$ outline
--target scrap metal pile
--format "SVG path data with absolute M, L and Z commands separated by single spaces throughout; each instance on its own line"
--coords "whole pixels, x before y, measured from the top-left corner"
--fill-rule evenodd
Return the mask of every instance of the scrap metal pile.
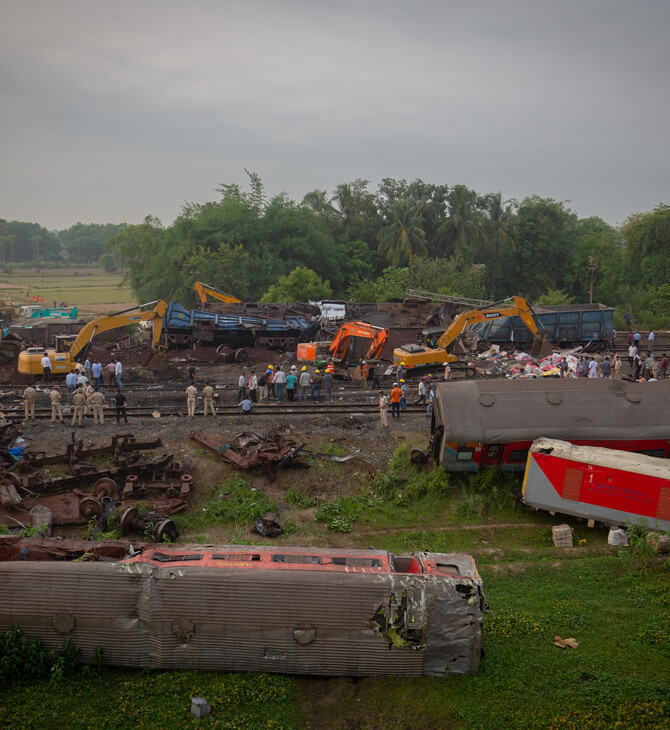
M 237 435 L 237 445 L 227 443 L 198 431 L 191 431 L 190 438 L 223 461 L 229 463 L 238 469 L 247 470 L 257 468 L 265 470 L 269 481 L 274 483 L 277 470 L 291 466 L 305 467 L 309 465 L 300 458 L 305 447 L 304 443 L 299 445 L 293 440 L 283 435 L 273 431 L 269 432 L 267 437 L 256 433 L 244 432 Z
M 89 440 L 72 440 L 63 451 L 51 455 L 35 450 L 24 451 L 14 463 L 0 468 L 0 522 L 10 527 L 47 525 L 45 531 L 49 533 L 51 525 L 82 524 L 94 522 L 94 532 L 106 530 L 111 515 L 123 534 L 134 532 L 150 533 L 158 541 L 167 538 L 173 541 L 178 535 L 174 523 L 166 517 L 187 508 L 192 486 L 190 458 L 179 463 L 165 442 L 160 438 L 143 442 L 137 441 L 132 434 L 113 436 L 108 446 L 98 446 Z M 11 456 L 6 438 L 0 445 L 0 458 L 2 447 Z M 3 433 L 10 434 L 10 429 L 6 428 Z

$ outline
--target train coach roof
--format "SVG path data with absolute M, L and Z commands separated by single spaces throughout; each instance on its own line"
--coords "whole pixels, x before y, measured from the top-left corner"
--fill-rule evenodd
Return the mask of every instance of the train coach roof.
M 631 383 L 610 379 L 543 379 L 528 380 L 481 380 L 438 384 L 434 404 L 435 424 L 444 426 L 444 441 L 459 443 L 477 442 L 488 443 L 534 440 L 541 437 L 560 439 L 634 439 L 670 438 L 670 419 L 667 414 L 670 403 L 670 380 L 646 383 Z

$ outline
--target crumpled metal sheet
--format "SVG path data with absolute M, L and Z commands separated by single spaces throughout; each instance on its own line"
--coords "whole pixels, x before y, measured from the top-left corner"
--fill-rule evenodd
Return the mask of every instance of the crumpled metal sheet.
M 62 646 L 63 631 L 83 650 L 82 659 L 92 663 L 95 647 L 102 646 L 107 663 L 118 666 L 193 669 L 208 671 L 258 671 L 329 676 L 413 676 L 476 673 L 480 662 L 483 601 L 481 582 L 467 575 L 450 577 L 409 573 L 380 573 L 302 569 L 247 569 L 221 561 L 215 566 L 129 562 L 104 562 L 98 561 L 0 562 L 0 632 L 20 623 L 29 641 L 39 635 L 48 649 Z M 270 548 L 234 546 L 235 552 Z M 444 556 L 450 563 L 469 556 Z

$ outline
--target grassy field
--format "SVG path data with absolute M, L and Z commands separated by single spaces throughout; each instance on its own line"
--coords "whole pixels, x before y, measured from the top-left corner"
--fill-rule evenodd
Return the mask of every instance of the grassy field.
M 480 479 L 447 477 L 440 469 L 426 474 L 410 466 L 407 448 L 398 448 L 388 471 L 369 483 L 358 483 L 350 496 L 317 500 L 293 486 L 286 497 L 292 508 L 284 540 L 288 543 L 346 545 L 395 550 L 469 551 L 477 558 L 491 610 L 484 628 L 486 653 L 478 676 L 411 679 L 324 679 L 242 674 L 223 675 L 193 672 L 154 673 L 103 668 L 99 677 L 76 675 L 61 681 L 0 687 L 0 728 L 181 728 L 197 724 L 188 717 L 191 697 L 202 695 L 214 704 L 211 717 L 197 723 L 201 727 L 238 728 L 324 728 L 377 730 L 463 728 L 593 730 L 597 728 L 670 728 L 670 570 L 667 560 L 659 562 L 638 549 L 608 547 L 604 528 L 588 530 L 575 523 L 583 544 L 557 550 L 551 543 L 550 526 L 557 520 L 515 504 L 516 479 L 490 473 Z M 273 505 L 244 477 L 236 475 L 211 491 L 191 514 L 177 516 L 184 540 L 209 541 L 214 530 L 225 530 L 225 542 L 249 542 L 248 521 Z M 577 649 L 561 649 L 553 644 L 555 636 L 576 638 Z
M 124 308 L 135 303 L 133 295 L 129 287 L 119 287 L 122 277 L 121 272 L 107 273 L 102 269 L 93 267 L 41 269 L 38 273 L 35 268 L 20 268 L 16 265 L 12 274 L 0 273 L 0 299 L 17 301 L 23 304 L 30 303 L 30 296 L 42 296 L 47 306 L 52 305 L 55 299 L 58 303 L 66 301 L 71 306 L 77 306 L 82 313 L 100 313 Z

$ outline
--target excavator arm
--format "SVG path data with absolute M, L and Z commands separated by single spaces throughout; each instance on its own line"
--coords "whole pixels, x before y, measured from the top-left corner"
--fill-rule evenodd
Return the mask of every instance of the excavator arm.
M 500 307 L 489 307 L 465 312 L 457 316 L 452 323 L 436 342 L 437 347 L 447 350 L 468 327 L 486 321 L 503 317 L 519 316 L 529 330 L 533 335 L 536 342 L 541 343 L 545 340 L 545 329 L 536 319 L 530 307 L 525 299 L 515 296 L 497 303 Z
M 163 318 L 167 309 L 167 303 L 161 299 L 155 303 L 154 309 L 142 312 L 133 311 L 132 313 L 126 312 L 96 318 L 83 327 L 69 347 L 69 352 L 71 360 L 78 360 L 84 357 L 94 337 L 109 330 L 144 321 L 153 321 L 152 342 L 152 349 L 157 350 L 162 332 Z
M 217 300 L 228 303 L 241 303 L 241 300 L 233 296 L 201 282 L 197 281 L 194 285 L 194 288 L 199 298 L 202 305 L 207 305 L 207 295 Z
M 358 321 L 359 322 L 346 323 L 339 329 L 329 347 L 330 357 L 337 360 L 345 359 L 351 339 L 355 337 L 363 338 L 372 340 L 370 346 L 366 352 L 365 359 L 377 359 L 381 353 L 389 335 L 388 329 L 374 326 L 367 323 Z

